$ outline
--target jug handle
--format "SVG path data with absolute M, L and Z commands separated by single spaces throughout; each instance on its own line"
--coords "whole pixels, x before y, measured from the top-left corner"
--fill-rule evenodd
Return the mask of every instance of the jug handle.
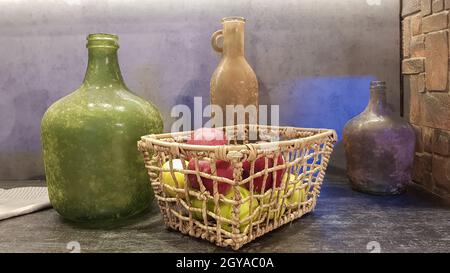
M 211 37 L 211 44 L 213 48 L 216 52 L 222 53 L 223 52 L 223 48 L 219 47 L 217 44 L 217 40 L 222 37 L 223 37 L 223 31 L 221 30 L 217 30 L 219 31 L 214 32 Z

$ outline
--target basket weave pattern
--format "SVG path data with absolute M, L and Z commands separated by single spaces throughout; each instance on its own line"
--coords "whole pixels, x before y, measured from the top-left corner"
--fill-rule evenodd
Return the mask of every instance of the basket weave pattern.
M 156 198 L 167 227 L 195 237 L 204 239 L 223 247 L 230 247 L 236 250 L 256 238 L 300 217 L 314 209 L 332 150 L 337 138 L 335 131 L 324 129 L 313 129 L 256 125 L 246 126 L 237 126 L 222 127 L 229 140 L 229 145 L 211 146 L 185 144 L 193 132 L 186 132 L 143 136 L 138 143 L 138 149 L 143 153 L 145 163 Z M 233 179 L 217 176 L 217 165 L 219 161 L 228 161 L 232 168 Z M 275 182 L 278 171 L 284 173 L 281 185 L 273 184 L 271 188 L 264 187 L 270 175 Z M 208 161 L 211 167 L 211 173 L 200 172 L 198 165 L 200 161 Z M 227 183 L 231 185 L 231 194 L 220 194 L 218 183 Z M 175 186 L 162 182 L 162 172 L 168 172 L 175 182 Z M 195 176 L 200 186 L 199 190 L 189 187 L 188 176 Z M 243 164 L 246 160 L 251 166 L 250 175 L 243 176 Z M 209 192 L 203 184 L 204 179 L 212 179 L 213 191 Z M 264 169 L 256 172 L 255 163 L 258 159 L 264 161 Z M 176 158 L 183 162 L 183 169 L 174 168 L 172 162 Z M 258 177 L 263 185 L 259 191 L 255 190 L 255 181 Z M 259 142 L 249 141 L 252 132 L 257 132 Z M 188 160 L 195 161 L 195 169 L 188 168 Z M 224 216 L 224 206 L 228 206 L 230 212 Z M 247 195 L 242 193 L 241 188 L 246 188 Z M 169 168 L 162 167 L 168 161 Z M 184 181 L 178 181 L 181 173 Z M 278 160 L 281 156 L 283 160 Z

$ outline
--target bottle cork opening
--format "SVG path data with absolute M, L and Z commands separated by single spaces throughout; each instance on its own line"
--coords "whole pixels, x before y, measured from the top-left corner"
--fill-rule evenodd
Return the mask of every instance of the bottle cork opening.
M 222 19 L 222 23 L 229 22 L 240 22 L 245 23 L 246 21 L 247 20 L 243 17 L 237 16 L 228 16 L 230 17 L 225 17 Z
M 96 33 L 92 34 L 89 34 L 86 39 L 87 39 L 87 45 L 85 45 L 89 48 L 97 47 L 112 48 L 119 48 L 118 39 L 119 39 L 117 35 L 104 33 Z

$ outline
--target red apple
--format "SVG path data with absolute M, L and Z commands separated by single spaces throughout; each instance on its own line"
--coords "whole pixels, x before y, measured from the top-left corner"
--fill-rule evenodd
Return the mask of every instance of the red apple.
M 227 178 L 233 181 L 233 168 L 230 162 L 219 160 L 216 163 L 217 176 Z M 212 174 L 211 167 L 209 162 L 205 160 L 199 160 L 198 163 L 199 171 L 208 174 Z M 199 190 L 200 189 L 200 185 L 197 179 L 197 175 L 193 174 L 188 175 L 189 184 L 191 188 Z M 214 194 L 213 184 L 213 180 L 207 178 L 201 177 L 201 180 L 206 189 L 209 193 Z M 218 192 L 222 194 L 226 194 L 231 187 L 231 185 L 227 183 L 223 182 L 218 182 Z M 191 159 L 189 162 L 188 167 L 189 170 L 195 170 L 195 159 Z
M 187 144 L 200 145 L 206 145 L 210 146 L 219 145 L 227 145 L 228 143 L 226 136 L 223 131 L 218 129 L 212 128 L 199 128 L 192 133 L 191 137 L 187 142 Z
M 260 192 L 264 192 L 273 187 L 273 172 L 269 172 L 267 176 L 266 182 L 264 188 L 263 187 L 264 175 L 262 175 L 253 179 L 254 191 L 259 193 Z M 265 156 L 257 158 L 254 164 L 254 173 L 262 172 L 265 168 Z M 243 179 L 250 177 L 251 166 L 251 162 L 247 161 L 243 161 Z M 284 169 L 276 171 L 275 187 L 279 187 L 282 181 L 282 178 L 284 173 Z M 267 158 L 268 162 L 267 168 L 270 168 L 274 166 L 274 158 Z M 284 164 L 284 157 L 280 154 L 277 161 L 277 165 L 281 165 Z M 250 182 L 244 185 L 248 188 L 250 188 Z

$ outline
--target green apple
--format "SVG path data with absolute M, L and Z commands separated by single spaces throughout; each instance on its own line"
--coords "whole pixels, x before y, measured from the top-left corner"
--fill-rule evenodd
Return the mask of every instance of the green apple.
M 176 171 L 179 170 L 183 170 L 183 163 L 181 159 L 174 159 L 170 161 L 168 161 L 164 163 L 162 169 L 168 171 L 164 171 L 163 170 L 161 179 L 163 184 L 169 185 L 175 188 L 177 187 L 177 182 L 178 184 L 178 188 L 183 189 L 185 184 L 185 176 L 182 172 Z M 175 191 L 168 188 L 169 187 L 164 187 L 164 191 L 170 196 L 173 197 L 177 196 Z M 173 176 L 170 170 L 170 162 L 172 162 L 173 166 Z M 185 194 L 181 194 L 182 198 Z M 187 162 L 184 163 L 187 164 Z
M 197 198 L 192 196 L 190 200 L 191 201 L 191 205 L 192 207 L 202 209 L 203 205 L 203 201 L 198 199 Z M 203 220 L 203 217 L 202 212 L 192 211 L 193 217 L 198 220 Z M 210 201 L 207 201 L 207 210 L 211 211 L 214 207 L 214 203 L 212 200 L 208 200 Z
M 295 208 L 297 207 L 299 203 L 304 202 L 306 198 L 305 188 L 299 189 L 299 187 L 297 186 L 291 185 L 288 187 L 288 191 L 293 191 L 287 200 L 287 202 L 290 208 Z
M 255 197 L 251 202 L 249 198 L 245 203 L 240 205 L 239 218 L 241 222 L 239 229 L 240 229 L 240 232 L 244 232 L 245 228 L 250 224 L 250 202 L 252 203 L 252 213 L 257 209 L 259 204 Z M 232 219 L 233 215 L 233 206 L 230 204 L 221 203 L 220 206 L 220 210 L 221 216 L 227 219 Z M 239 187 L 239 191 L 242 199 L 246 198 L 250 196 L 250 192 L 246 189 L 242 187 Z M 234 187 L 224 196 L 228 199 L 234 200 Z M 232 228 L 231 224 L 227 223 L 222 223 L 221 225 L 224 230 L 231 232 Z
M 306 201 L 306 192 L 305 188 L 300 189 L 301 183 L 295 180 L 295 175 L 291 175 L 289 179 L 289 181 L 288 192 L 292 192 L 287 200 L 287 204 L 292 208 L 296 208 L 300 202 L 302 202 Z M 285 174 L 282 181 L 287 182 L 287 175 Z
M 272 202 L 270 202 L 272 189 L 271 189 L 264 194 L 263 200 L 263 204 L 271 204 L 272 205 L 263 209 L 263 213 L 267 213 L 268 210 L 269 212 L 268 216 L 269 220 L 271 220 L 275 218 L 277 218 L 285 212 L 285 208 L 286 204 L 282 208 L 280 207 L 284 204 L 283 203 L 282 195 L 284 191 L 284 186 L 283 186 L 279 188 L 276 188 L 272 197 Z

